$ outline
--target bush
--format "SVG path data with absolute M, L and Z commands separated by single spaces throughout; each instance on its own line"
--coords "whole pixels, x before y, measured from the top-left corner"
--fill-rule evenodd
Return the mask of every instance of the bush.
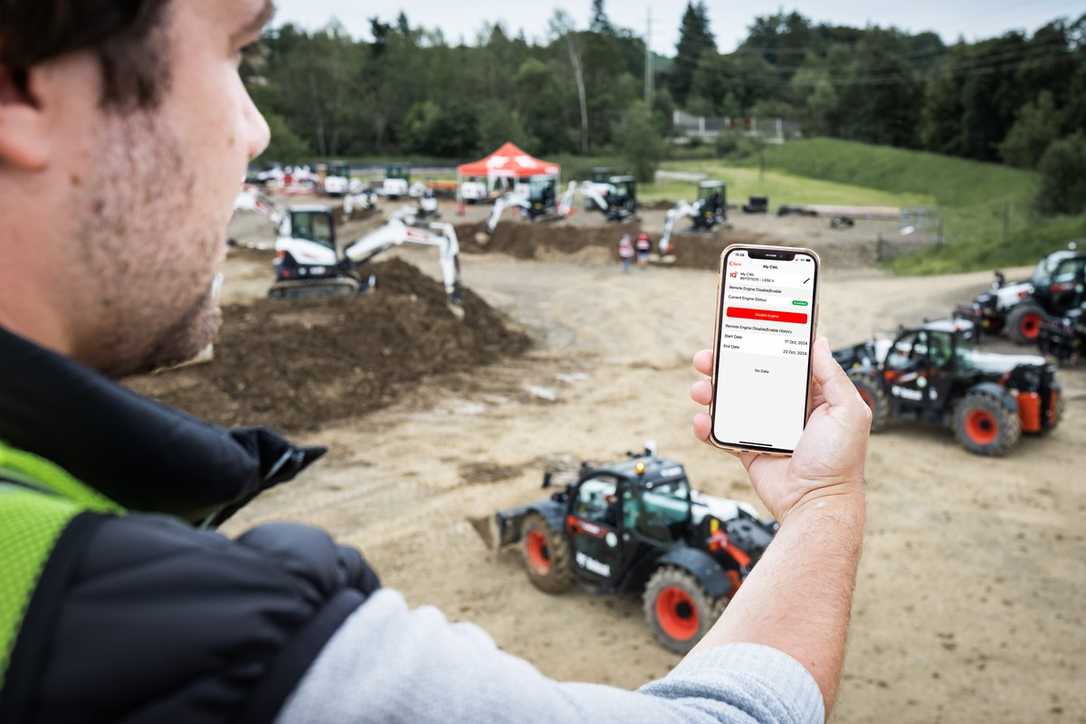
M 631 106 L 615 129 L 616 144 L 623 157 L 632 168 L 634 174 L 640 182 L 652 183 L 655 179 L 655 173 L 661 161 L 666 156 L 667 146 L 662 134 L 656 126 L 652 113 L 643 101 L 637 101 Z
M 739 155 L 741 151 L 741 136 L 734 131 L 728 130 L 722 130 L 716 141 L 716 152 L 719 157 L 733 157 Z
M 1035 168 L 1048 147 L 1059 138 L 1064 116 L 1057 110 L 1051 92 L 1043 91 L 1035 103 L 1027 103 L 1018 114 L 1016 122 L 1000 145 L 1000 152 L 1003 160 L 1012 165 L 1027 168 Z
M 1080 132 L 1072 136 L 1052 143 L 1045 152 L 1040 163 L 1041 183 L 1037 201 L 1038 208 L 1043 212 L 1048 213 L 1078 214 L 1086 212 L 1086 135 Z

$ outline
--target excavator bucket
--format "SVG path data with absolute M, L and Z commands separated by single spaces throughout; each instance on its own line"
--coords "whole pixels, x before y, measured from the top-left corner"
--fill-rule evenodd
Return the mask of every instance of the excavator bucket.
M 468 518 L 469 523 L 481 538 L 488 549 L 493 551 L 498 549 L 497 543 L 498 539 L 497 523 L 494 516 L 481 516 Z

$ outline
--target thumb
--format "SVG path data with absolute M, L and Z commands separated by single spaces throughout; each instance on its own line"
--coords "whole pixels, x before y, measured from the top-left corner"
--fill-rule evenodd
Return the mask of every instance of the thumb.
M 837 406 L 846 405 L 859 399 L 858 394 L 854 385 L 842 368 L 833 357 L 827 339 L 820 336 L 815 343 L 812 354 L 812 369 L 813 377 L 820 387 L 824 398 L 830 406 Z

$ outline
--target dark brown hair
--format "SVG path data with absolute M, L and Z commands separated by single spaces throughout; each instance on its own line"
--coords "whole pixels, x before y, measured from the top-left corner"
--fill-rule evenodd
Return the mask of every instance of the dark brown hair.
M 163 27 L 166 8 L 172 0 L 0 0 L 0 65 L 7 67 L 18 83 L 25 83 L 27 71 L 38 64 L 72 52 L 92 50 L 100 61 L 103 80 L 102 106 L 124 109 L 136 107 L 152 107 L 157 103 L 169 81 L 168 47 Z

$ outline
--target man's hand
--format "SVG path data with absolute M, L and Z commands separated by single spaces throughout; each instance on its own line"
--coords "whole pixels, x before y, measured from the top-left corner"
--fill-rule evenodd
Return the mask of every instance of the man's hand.
M 826 338 L 818 338 L 812 350 L 813 390 L 813 411 L 792 457 L 782 457 L 750 452 L 737 454 L 748 472 L 756 492 L 776 519 L 783 522 L 790 514 L 816 500 L 830 496 L 844 496 L 862 505 L 864 465 L 872 412 L 861 398 L 852 382 L 833 358 Z M 698 404 L 708 406 L 712 397 L 712 384 L 706 378 L 693 384 L 690 397 Z M 694 368 L 706 376 L 713 374 L 713 352 L 704 350 L 694 356 Z M 693 422 L 695 436 L 704 441 L 708 439 L 711 422 L 708 414 L 703 412 L 696 415 Z M 724 408 L 716 414 L 729 414 Z
M 743 642 L 762 644 L 784 651 L 808 669 L 820 688 L 827 717 L 833 706 L 842 668 L 852 595 L 861 548 L 865 514 L 863 485 L 865 456 L 872 414 L 845 373 L 833 358 L 826 340 L 820 338 L 812 348 L 814 408 L 792 458 L 752 453 L 738 454 L 759 496 L 782 525 L 775 538 L 731 600 L 722 617 L 690 654 L 730 643 Z M 696 403 L 708 406 L 713 392 L 709 380 L 699 380 L 690 393 Z M 694 433 L 700 440 L 707 440 L 710 429 L 709 415 L 700 412 L 694 419 Z M 695 369 L 710 376 L 713 366 L 712 353 L 706 350 L 694 356 Z

